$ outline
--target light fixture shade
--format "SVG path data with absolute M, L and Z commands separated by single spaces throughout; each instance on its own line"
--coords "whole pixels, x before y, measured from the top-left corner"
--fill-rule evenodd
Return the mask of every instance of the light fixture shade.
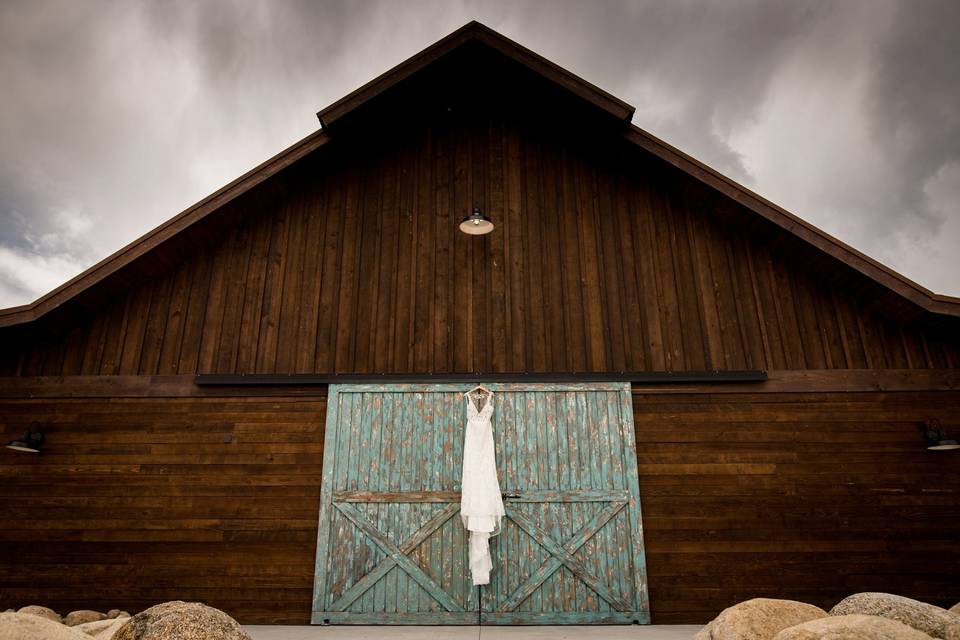
M 928 445 L 928 450 L 953 450 L 960 449 L 960 444 L 957 440 L 949 439 L 944 439 L 946 440 L 941 440 L 932 445 Z
M 948 439 L 946 433 L 941 427 L 939 421 L 933 420 L 926 423 L 924 433 L 927 449 L 938 451 L 960 449 L 960 443 L 955 439 Z
M 7 442 L 5 446 L 10 449 L 18 451 L 33 453 L 39 453 L 41 447 L 44 439 L 43 434 L 38 432 L 29 432 L 24 434 L 21 438 Z
M 480 209 L 475 207 L 472 213 L 460 222 L 459 227 L 461 231 L 469 235 L 483 235 L 489 233 L 494 229 L 494 225 L 488 216 L 482 213 Z

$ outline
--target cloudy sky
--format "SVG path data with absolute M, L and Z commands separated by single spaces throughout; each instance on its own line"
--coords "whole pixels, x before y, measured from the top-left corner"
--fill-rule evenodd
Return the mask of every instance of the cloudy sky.
M 336 2 L 267 0 L 60 1 L 3 0 L 0 11 L 0 308 L 32 301 L 317 128 L 316 111 L 474 18 L 636 106 L 635 123 L 937 293 L 960 295 L 960 2 L 872 0 L 823 2 L 755 0 L 672 1 Z

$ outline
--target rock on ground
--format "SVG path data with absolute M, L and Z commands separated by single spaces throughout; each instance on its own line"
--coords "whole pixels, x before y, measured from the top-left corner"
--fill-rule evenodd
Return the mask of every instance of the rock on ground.
M 30 605 L 19 609 L 18 613 L 30 614 L 46 618 L 55 622 L 61 622 L 62 620 L 60 615 L 51 609 L 46 607 L 35 605 Z
M 898 621 L 883 617 L 858 614 L 850 614 L 823 618 L 806 622 L 786 629 L 777 634 L 773 640 L 931 640 L 930 636 Z
M 77 625 L 72 629 L 81 630 L 89 636 L 98 640 L 111 640 L 118 630 L 128 622 L 129 616 L 112 618 Z
M 112 640 L 252 640 L 249 636 L 235 620 L 220 610 L 198 603 L 187 603 L 180 601 L 173 601 L 153 606 L 129 619 L 114 635 Z
M 960 614 L 960 603 L 958 603 L 949 609 L 950 612 Z
M 78 610 L 69 613 L 64 617 L 63 622 L 66 626 L 75 626 L 80 624 L 102 620 L 106 618 L 106 615 L 100 612 L 89 610 Z
M 106 615 L 107 618 L 111 619 L 127 617 L 131 617 L 128 612 L 117 609 L 111 609 Z
M 944 638 L 947 628 L 960 622 L 960 615 L 930 604 L 904 597 L 886 593 L 866 592 L 849 596 L 836 605 L 830 613 L 833 617 L 851 614 L 860 614 L 883 617 L 900 622 L 936 638 Z
M 815 606 L 797 601 L 759 598 L 742 602 L 726 609 L 695 636 L 693 640 L 770 640 L 782 630 L 804 622 L 828 616 L 827 612 Z
M 0 637 L 4 640 L 90 640 L 90 636 L 58 622 L 33 614 L 16 612 L 18 613 L 0 613 Z

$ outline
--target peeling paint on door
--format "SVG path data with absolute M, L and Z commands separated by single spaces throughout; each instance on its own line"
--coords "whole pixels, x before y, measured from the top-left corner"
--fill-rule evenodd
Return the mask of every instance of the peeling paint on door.
M 470 384 L 332 385 L 329 394 L 312 621 L 318 624 L 532 624 L 649 623 L 649 619 L 633 420 L 629 383 L 592 384 L 489 384 L 496 394 L 493 420 L 499 476 L 507 513 L 502 533 L 490 540 L 494 566 L 490 586 L 472 587 L 467 558 L 467 538 L 458 515 L 465 404 L 461 395 Z

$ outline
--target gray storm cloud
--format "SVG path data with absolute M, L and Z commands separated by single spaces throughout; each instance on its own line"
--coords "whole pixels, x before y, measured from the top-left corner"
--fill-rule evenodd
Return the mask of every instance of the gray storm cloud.
M 329 2 L 264 0 L 185 2 L 7 2 L 0 6 L 0 150 L 0 307 L 35 299 L 318 127 L 313 113 L 473 18 L 477 19 L 638 107 L 634 122 L 938 293 L 960 294 L 960 26 L 960 2 L 870 0 L 843 3 L 742 1 L 704 2 Z

